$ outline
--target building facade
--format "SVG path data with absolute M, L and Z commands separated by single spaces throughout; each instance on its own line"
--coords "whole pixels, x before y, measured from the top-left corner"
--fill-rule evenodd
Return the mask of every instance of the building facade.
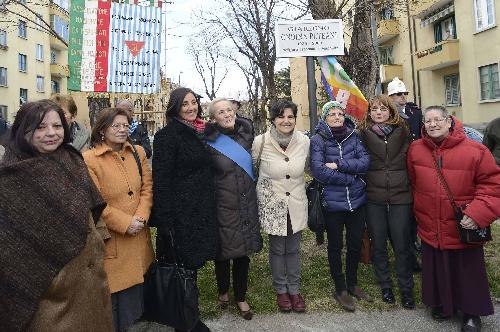
M 381 91 L 387 93 L 387 84 L 396 76 L 404 81 L 410 93 L 407 100 L 413 101 L 423 108 L 433 105 L 444 105 L 455 115 L 465 123 L 479 127 L 495 118 L 500 116 L 500 97 L 499 74 L 500 52 L 500 31 L 497 25 L 500 18 L 500 2 L 492 0 L 393 0 L 376 2 L 374 34 L 375 45 L 379 54 Z M 304 59 L 297 58 L 290 60 L 292 87 L 292 99 L 298 103 L 304 113 L 308 114 L 307 89 Z M 346 46 L 348 46 L 353 14 L 349 12 L 355 10 L 347 6 L 344 15 Z M 298 122 L 302 129 L 308 129 L 308 120 Z M 319 87 L 322 81 L 317 80 Z
M 24 0 L 19 0 L 0 6 L 0 116 L 8 121 L 12 122 L 21 104 L 29 101 L 47 98 L 54 92 L 67 93 L 67 78 L 69 74 L 67 59 L 67 47 L 63 41 L 67 43 L 69 30 L 69 0 L 33 0 L 28 3 Z M 60 37 L 57 39 L 54 32 Z M 53 29 L 53 33 L 48 32 Z

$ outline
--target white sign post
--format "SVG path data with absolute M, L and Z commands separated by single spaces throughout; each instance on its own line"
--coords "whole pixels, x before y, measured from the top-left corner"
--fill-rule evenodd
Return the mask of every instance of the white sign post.
M 277 57 L 282 58 L 308 56 L 344 55 L 344 49 L 343 26 L 341 19 L 329 19 L 327 20 L 306 20 L 290 22 L 278 22 L 275 30 L 276 52 Z

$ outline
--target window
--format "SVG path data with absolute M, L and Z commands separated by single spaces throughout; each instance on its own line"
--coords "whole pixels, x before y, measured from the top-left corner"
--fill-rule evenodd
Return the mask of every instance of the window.
M 28 71 L 27 70 L 27 56 L 23 54 L 19 54 L 18 58 L 19 62 L 19 71 L 24 72 Z
M 455 17 L 453 16 L 452 16 L 440 21 L 439 21 L 434 24 L 434 32 L 435 42 L 436 44 L 444 40 L 455 39 L 457 38 L 456 31 Z
M 18 36 L 25 39 L 27 38 L 27 26 L 25 21 L 19 20 L 18 25 Z
M 39 75 L 37 75 L 36 80 L 37 92 L 44 92 L 44 77 Z
M 36 15 L 35 21 L 35 25 L 36 29 L 41 31 L 42 29 L 43 31 L 44 24 L 42 20 L 41 15 Z
M 500 99 L 500 94 L 499 73 L 498 64 L 496 63 L 490 65 L 479 67 L 480 82 L 481 96 L 481 100 Z
M 390 47 L 380 48 L 379 49 L 380 59 L 380 64 L 387 65 L 389 65 L 394 64 L 393 51 L 393 46 L 388 46 Z
M 2 86 L 6 87 L 7 85 L 7 68 L 3 67 L 0 67 L 0 86 Z
M 460 95 L 460 84 L 459 77 L 458 73 L 453 75 L 445 76 L 444 78 L 445 84 L 445 88 L 446 106 L 457 106 L 461 104 Z
M 380 18 L 382 20 L 391 20 L 395 19 L 393 7 L 387 7 L 385 8 L 381 8 L 379 12 Z
M 55 80 L 51 80 L 51 92 L 52 94 L 56 93 L 60 93 L 60 84 L 59 82 Z
M 52 64 L 56 64 L 57 62 L 57 51 L 53 49 L 51 49 L 50 58 L 50 63 Z
M 7 35 L 5 30 L 0 30 L 0 49 L 6 49 L 7 47 Z
M 488 28 L 495 25 L 495 17 L 494 0 L 474 0 L 474 11 L 475 19 L 476 31 L 480 31 Z
M 8 107 L 5 105 L 0 105 L 0 118 L 6 120 L 7 120 L 7 113 Z
M 68 0 L 51 0 L 51 2 L 57 5 L 61 8 L 67 12 L 69 12 L 69 4 Z
M 53 30 L 66 41 L 68 41 L 69 35 L 69 25 L 67 21 L 66 21 L 62 18 L 56 15 L 51 15 L 50 18 L 50 25 Z
M 39 44 L 36 44 L 36 60 L 41 61 L 43 61 L 44 57 L 44 54 L 43 45 Z
M 27 102 L 28 98 L 28 90 L 26 89 L 20 88 L 20 105 L 21 105 Z

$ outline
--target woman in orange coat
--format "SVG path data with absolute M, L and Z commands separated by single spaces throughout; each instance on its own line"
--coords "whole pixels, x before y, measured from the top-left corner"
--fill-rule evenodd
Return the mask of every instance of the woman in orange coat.
M 152 178 L 150 169 L 146 159 L 146 155 L 142 147 L 130 144 L 127 131 L 131 121 L 130 115 L 124 110 L 116 108 L 109 108 L 101 111 L 92 132 L 91 139 L 92 149 L 84 153 L 84 158 L 92 178 L 108 204 L 101 216 L 109 231 L 111 237 L 106 240 L 106 248 L 104 266 L 107 273 L 112 298 L 113 316 L 116 331 L 124 331 L 142 315 L 143 309 L 142 286 L 144 281 L 143 277 L 154 257 L 149 229 L 147 225 L 152 204 Z

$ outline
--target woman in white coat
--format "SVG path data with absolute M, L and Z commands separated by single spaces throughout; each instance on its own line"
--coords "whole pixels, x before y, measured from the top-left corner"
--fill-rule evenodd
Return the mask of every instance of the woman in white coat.
M 269 131 L 255 138 L 252 149 L 252 155 L 254 163 L 259 169 L 257 188 L 257 193 L 260 223 L 263 231 L 269 235 L 269 259 L 273 282 L 273 287 L 277 294 L 277 305 L 281 311 L 292 311 L 301 312 L 305 311 L 305 303 L 303 298 L 300 294 L 300 257 L 299 253 L 301 234 L 307 223 L 307 200 L 305 190 L 304 171 L 308 159 L 309 149 L 309 138 L 295 129 L 297 110 L 297 104 L 284 100 L 279 100 L 271 107 L 269 113 L 272 125 Z

